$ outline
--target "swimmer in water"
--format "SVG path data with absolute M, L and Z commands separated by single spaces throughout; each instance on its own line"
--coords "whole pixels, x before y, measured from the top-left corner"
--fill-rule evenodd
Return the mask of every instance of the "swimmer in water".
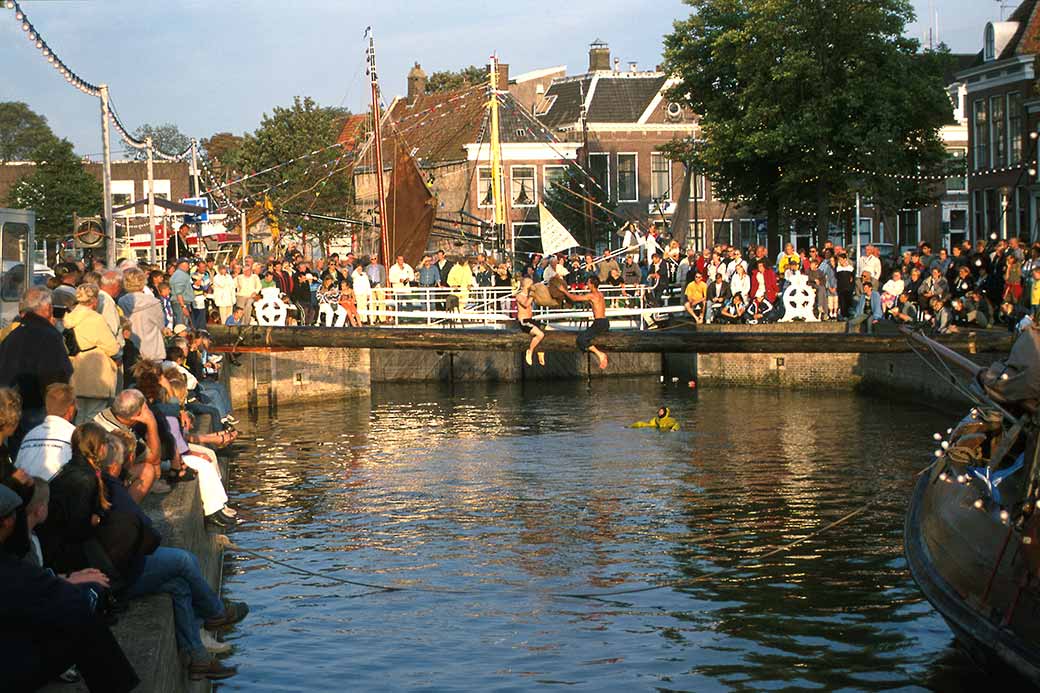
M 660 407 L 657 412 L 657 416 L 648 421 L 640 421 L 630 425 L 629 428 L 654 428 L 660 431 L 680 431 L 680 425 L 677 420 L 671 417 L 670 409 L 666 407 Z

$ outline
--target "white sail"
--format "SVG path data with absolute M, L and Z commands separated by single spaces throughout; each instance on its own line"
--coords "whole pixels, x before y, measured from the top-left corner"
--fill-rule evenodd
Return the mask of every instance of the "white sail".
M 562 224 L 555 218 L 543 204 L 539 204 L 539 214 L 543 255 L 553 254 L 576 247 L 578 243 Z

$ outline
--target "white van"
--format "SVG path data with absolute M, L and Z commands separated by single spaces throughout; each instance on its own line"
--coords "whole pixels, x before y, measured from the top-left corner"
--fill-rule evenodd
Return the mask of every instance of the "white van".
M 26 268 L 32 257 L 34 245 L 35 215 L 33 211 L 0 208 L 0 328 L 6 327 L 18 314 L 19 303 L 32 283 L 32 277 L 28 282 Z

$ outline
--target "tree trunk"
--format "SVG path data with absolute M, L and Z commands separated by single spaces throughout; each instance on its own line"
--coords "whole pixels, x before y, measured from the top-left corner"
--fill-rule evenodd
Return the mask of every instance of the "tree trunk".
M 780 205 L 779 200 L 775 197 L 771 197 L 767 204 L 767 231 L 769 259 L 771 260 L 777 256 L 784 245 L 780 236 L 781 231 L 780 226 Z

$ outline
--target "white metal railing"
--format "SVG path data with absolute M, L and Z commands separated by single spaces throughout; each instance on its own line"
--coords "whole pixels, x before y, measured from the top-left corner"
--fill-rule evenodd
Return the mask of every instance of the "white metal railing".
M 511 287 L 472 287 L 465 289 L 446 287 L 421 287 L 412 287 L 375 289 L 369 295 L 358 295 L 358 310 L 362 319 L 387 321 L 394 326 L 455 326 L 459 323 L 486 326 L 498 325 L 516 319 L 515 292 Z M 601 287 L 607 303 L 606 318 L 631 320 L 633 328 L 646 329 L 645 315 L 682 312 L 681 296 L 672 298 L 673 305 L 651 307 L 647 299 L 651 287 L 641 285 L 625 287 Z M 541 321 L 578 323 L 590 319 L 591 313 L 587 307 L 548 307 L 535 304 L 533 313 Z

